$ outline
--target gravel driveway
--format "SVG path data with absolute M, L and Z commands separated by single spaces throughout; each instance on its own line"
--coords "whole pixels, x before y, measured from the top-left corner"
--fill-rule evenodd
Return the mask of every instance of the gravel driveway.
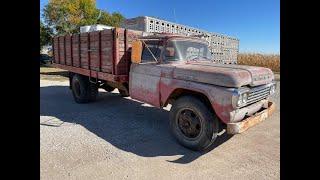
M 101 90 L 98 101 L 90 104 L 76 104 L 68 87 L 68 82 L 40 80 L 40 165 L 41 179 L 202 179 L 280 179 L 280 81 L 277 82 L 277 93 L 272 99 L 277 105 L 275 113 L 265 121 L 243 133 L 232 137 L 224 135 L 218 141 L 219 145 L 211 148 L 208 152 L 201 153 L 191 151 L 179 145 L 170 134 L 168 124 L 168 109 L 158 109 L 132 99 L 120 97 L 117 92 L 107 93 Z

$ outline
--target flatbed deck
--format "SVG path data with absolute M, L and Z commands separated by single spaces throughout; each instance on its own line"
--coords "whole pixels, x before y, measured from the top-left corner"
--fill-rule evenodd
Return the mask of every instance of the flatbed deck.
M 93 70 L 86 69 L 82 68 L 65 65 L 64 65 L 53 63 L 53 66 L 57 68 L 63 69 L 71 72 L 84 75 L 94 79 L 96 79 L 114 82 L 128 82 L 129 78 L 128 75 L 115 75 L 108 73 L 101 72 Z

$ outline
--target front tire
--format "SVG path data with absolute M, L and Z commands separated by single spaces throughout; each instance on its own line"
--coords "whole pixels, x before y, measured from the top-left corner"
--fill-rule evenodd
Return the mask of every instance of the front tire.
M 73 74 L 71 85 L 72 92 L 74 99 L 77 103 L 86 103 L 95 101 L 98 93 L 98 86 L 95 84 L 90 82 L 88 78 L 88 77 L 77 74 L 75 74 L 74 76 Z
M 218 133 L 219 127 L 219 122 L 217 118 L 213 112 L 200 100 L 192 96 L 183 96 L 175 101 L 172 106 L 170 113 L 170 125 L 171 131 L 174 136 L 180 144 L 188 148 L 193 150 L 200 151 L 204 150 L 214 143 Z

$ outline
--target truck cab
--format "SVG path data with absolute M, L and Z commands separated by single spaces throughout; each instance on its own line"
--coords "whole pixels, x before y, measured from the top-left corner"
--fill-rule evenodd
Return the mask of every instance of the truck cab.
M 211 145 L 215 140 L 222 126 L 227 125 L 227 133 L 232 134 L 241 133 L 264 119 L 273 112 L 274 106 L 268 99 L 275 91 L 274 73 L 268 68 L 249 66 L 225 64 L 219 64 L 213 61 L 206 41 L 198 38 L 177 35 L 161 34 L 142 37 L 132 43 L 131 62 L 129 80 L 129 93 L 132 98 L 142 101 L 161 108 L 171 104 L 170 117 L 170 126 L 174 135 L 181 144 L 189 148 L 199 150 L 204 149 Z

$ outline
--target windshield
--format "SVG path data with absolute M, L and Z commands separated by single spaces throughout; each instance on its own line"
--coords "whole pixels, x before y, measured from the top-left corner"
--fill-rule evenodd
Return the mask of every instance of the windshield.
M 206 43 L 197 41 L 181 39 L 172 39 L 174 40 L 169 40 L 165 51 L 165 59 L 168 61 L 178 61 L 182 60 L 186 61 L 193 60 L 200 60 L 211 61 L 212 57 L 207 44 Z

